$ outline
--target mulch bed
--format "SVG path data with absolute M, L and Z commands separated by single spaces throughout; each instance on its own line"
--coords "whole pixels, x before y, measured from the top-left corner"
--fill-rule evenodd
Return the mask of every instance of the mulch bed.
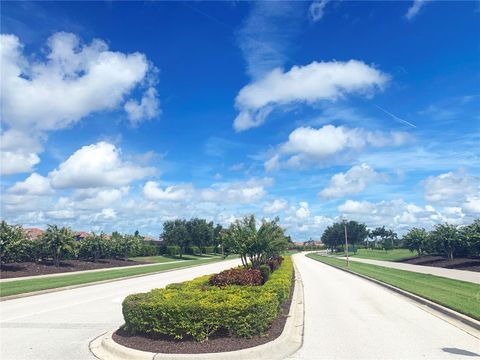
M 117 267 L 137 265 L 145 264 L 145 262 L 140 262 L 128 260 L 127 261 L 116 259 L 101 259 L 96 263 L 92 261 L 74 260 L 63 260 L 58 268 L 53 265 L 53 262 L 41 262 L 43 263 L 26 262 L 2 264 L 0 268 L 0 278 L 14 278 L 18 277 L 42 275 L 60 273 L 72 272 L 86 270 L 99 269 Z
M 458 258 L 451 260 L 449 260 L 441 256 L 426 255 L 424 256 L 420 256 L 399 261 L 397 262 L 412 264 L 416 265 L 429 266 L 452 269 L 480 272 L 480 258 Z
M 280 336 L 283 331 L 289 313 L 293 292 L 294 283 L 293 281 L 289 299 L 282 305 L 279 315 L 273 322 L 267 334 L 263 336 L 255 336 L 250 339 L 229 336 L 225 333 L 221 334 L 217 333 L 212 336 L 205 342 L 198 342 L 191 339 L 175 340 L 165 337 L 150 337 L 138 335 L 131 335 L 120 329 L 113 334 L 113 340 L 119 344 L 131 348 L 139 350 L 157 353 L 167 353 L 176 354 L 178 353 L 189 354 L 212 353 L 234 351 L 249 348 L 264 344 L 273 340 Z

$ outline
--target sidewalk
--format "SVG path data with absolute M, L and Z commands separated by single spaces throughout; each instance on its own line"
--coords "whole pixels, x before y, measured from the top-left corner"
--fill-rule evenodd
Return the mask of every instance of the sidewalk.
M 469 271 L 443 268 L 417 265 L 402 263 L 386 261 L 349 257 L 349 260 L 359 262 L 381 266 L 386 267 L 403 270 L 439 276 L 447 278 L 480 284 L 480 273 L 478 272 Z M 345 259 L 345 257 L 340 257 L 341 259 Z
M 27 276 L 21 277 L 12 278 L 0 279 L 0 284 L 3 283 L 12 281 L 32 279 L 37 279 L 53 277 L 58 276 L 72 275 L 97 272 L 112 270 L 127 269 L 134 267 L 136 268 L 141 267 L 145 267 L 159 265 L 175 263 L 186 260 L 177 260 L 175 261 L 166 262 L 160 263 L 150 263 L 142 265 L 137 265 L 114 267 L 97 269 L 78 271 L 73 271 L 58 273 L 42 275 Z M 198 259 L 198 261 L 202 261 L 206 259 Z

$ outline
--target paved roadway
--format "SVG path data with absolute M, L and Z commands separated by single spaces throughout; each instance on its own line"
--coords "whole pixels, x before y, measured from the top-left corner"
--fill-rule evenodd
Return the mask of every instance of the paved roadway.
M 421 309 L 406 299 L 370 282 L 307 258 L 302 253 L 294 257 L 304 282 L 306 319 L 304 346 L 290 359 L 468 359 L 480 353 L 480 343 L 478 339 Z M 0 356 L 1 360 L 36 359 L 95 359 L 88 351 L 88 342 L 99 334 L 116 327 L 122 323 L 121 302 L 126 295 L 133 292 L 146 291 L 154 287 L 162 287 L 168 283 L 183 281 L 204 274 L 216 272 L 236 264 L 239 260 L 230 261 L 104 284 L 13 300 L 0 302 Z
M 303 280 L 305 294 L 305 319 L 304 346 L 289 359 L 383 359 L 473 359 L 480 355 L 480 340 L 425 311 L 403 297 L 371 282 L 308 258 L 298 253 L 294 258 Z
M 46 294 L 0 302 L 0 360 L 24 360 L 31 359 L 42 360 L 80 360 L 97 359 L 89 352 L 88 345 L 90 340 L 103 333 L 119 326 L 123 323 L 123 317 L 121 311 L 121 303 L 126 295 L 137 292 L 144 292 L 156 287 L 163 287 L 167 284 L 184 281 L 206 274 L 214 273 L 241 263 L 239 259 L 235 259 L 196 267 L 183 269 L 141 277 Z
M 359 262 L 376 265 L 393 268 L 402 270 L 411 271 L 427 274 L 430 274 L 443 277 L 470 282 L 478 284 L 480 283 L 480 272 L 452 269 L 443 268 L 428 266 L 417 265 L 405 263 L 360 258 L 356 257 L 349 257 L 350 261 L 354 261 Z M 341 257 L 341 259 L 345 259 L 345 257 Z

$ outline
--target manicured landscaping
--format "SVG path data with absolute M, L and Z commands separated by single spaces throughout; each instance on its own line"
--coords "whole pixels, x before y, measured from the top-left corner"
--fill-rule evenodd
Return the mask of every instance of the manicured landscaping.
M 223 260 L 216 256 L 214 258 L 202 260 L 192 260 L 180 261 L 173 263 L 163 264 L 141 267 L 131 267 L 123 269 L 109 270 L 94 272 L 78 274 L 61 275 L 52 277 L 33 279 L 18 280 L 0 283 L 0 295 L 1 297 L 43 290 L 82 284 L 91 283 L 99 281 L 117 279 L 132 276 L 147 274 L 190 266 L 197 264 L 204 264 Z
M 350 262 L 349 270 L 389 284 L 427 299 L 457 311 L 480 321 L 480 308 L 479 304 L 480 290 L 480 285 L 468 282 L 450 279 L 427 274 L 388 268 L 380 266 L 355 262 Z M 340 268 L 346 268 L 346 264 L 345 260 L 332 257 L 323 256 L 316 254 L 307 254 L 309 258 Z
M 221 255 L 205 254 L 203 255 L 182 255 L 182 257 L 178 256 L 170 256 L 164 255 L 152 256 L 134 257 L 129 259 L 138 262 L 155 263 L 162 263 L 175 261 L 190 260 L 196 260 L 214 258 L 219 258 Z
M 172 284 L 163 289 L 155 289 L 147 293 L 129 295 L 123 302 L 123 313 L 125 321 L 124 330 L 131 334 L 142 334 L 148 336 L 162 336 L 173 339 L 193 339 L 199 341 L 203 341 L 220 332 L 236 337 L 250 338 L 256 335 L 265 334 L 278 314 L 282 304 L 289 298 L 292 284 L 293 272 L 293 264 L 290 257 L 286 257 L 277 270 L 273 271 L 269 279 L 262 285 L 234 285 L 218 286 L 209 284 L 210 276 L 204 276 L 190 281 L 177 284 Z
M 414 257 L 416 256 L 416 254 L 407 249 L 403 249 L 399 248 L 400 249 L 392 249 L 387 251 L 379 249 L 358 249 L 356 254 L 349 252 L 349 256 L 354 257 L 369 259 L 389 261 L 398 261 Z M 336 256 L 345 256 L 344 251 L 339 253 L 335 253 Z

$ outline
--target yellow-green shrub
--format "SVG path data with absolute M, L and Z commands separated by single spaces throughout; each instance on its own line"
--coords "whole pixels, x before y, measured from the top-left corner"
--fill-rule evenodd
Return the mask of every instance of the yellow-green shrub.
M 147 293 L 130 295 L 123 301 L 123 313 L 125 321 L 125 329 L 131 333 L 155 335 L 164 335 L 178 339 L 191 337 L 199 341 L 203 341 L 216 332 L 222 329 L 233 335 L 248 338 L 265 332 L 276 317 L 281 304 L 288 298 L 291 286 L 293 271 L 293 266 L 290 257 L 286 257 L 280 268 L 273 272 L 269 280 L 263 286 L 239 286 L 235 285 L 220 287 L 208 285 L 208 276 L 203 276 L 187 282 L 169 285 L 164 289 L 155 289 Z

